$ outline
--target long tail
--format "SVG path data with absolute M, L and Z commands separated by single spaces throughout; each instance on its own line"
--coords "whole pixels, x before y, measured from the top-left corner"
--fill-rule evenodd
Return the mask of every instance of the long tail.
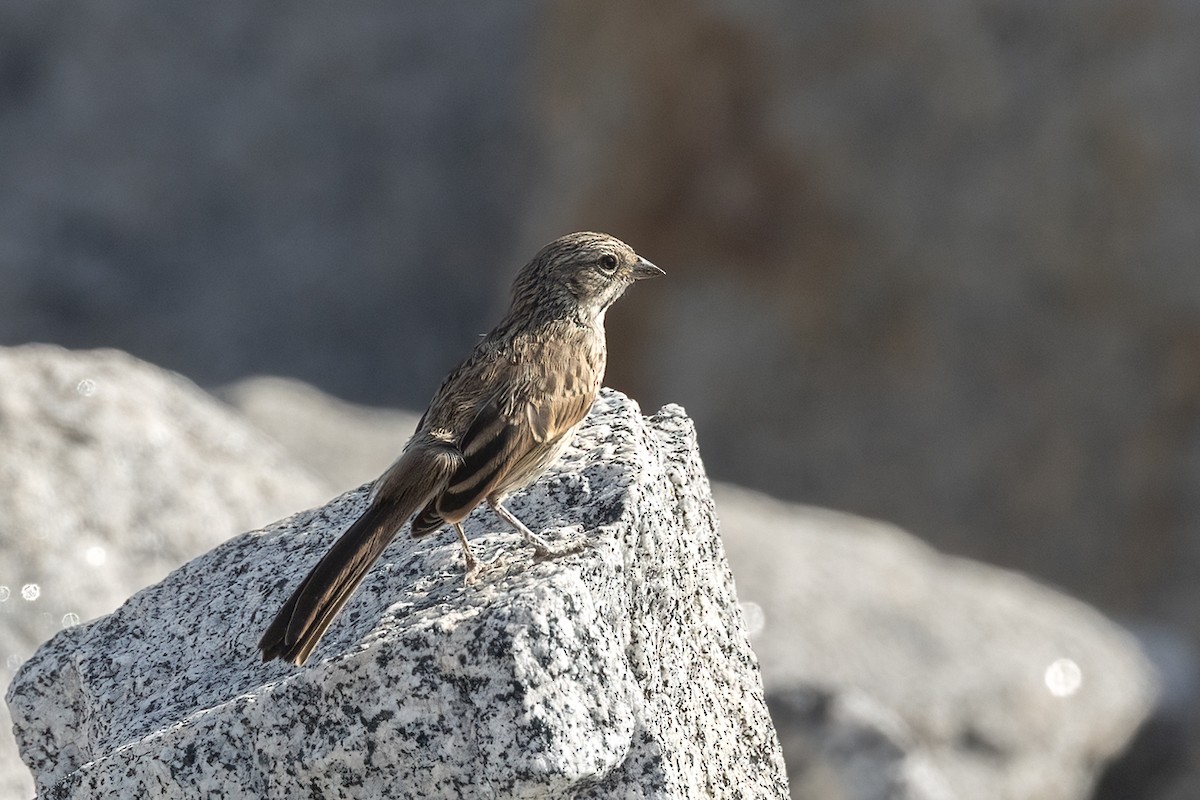
M 413 446 L 380 478 L 367 510 L 353 523 L 301 582 L 262 636 L 259 645 L 264 662 L 278 657 L 297 665 L 304 663 L 334 619 L 353 594 L 377 559 L 414 512 L 444 488 L 461 459 L 452 449 L 435 446 Z

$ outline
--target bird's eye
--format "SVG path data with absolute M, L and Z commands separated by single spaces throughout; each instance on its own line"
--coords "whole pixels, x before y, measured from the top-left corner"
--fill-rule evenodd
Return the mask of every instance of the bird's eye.
M 610 254 L 608 254 L 601 257 L 599 264 L 600 270 L 606 273 L 611 273 L 615 271 L 618 263 L 616 257 Z

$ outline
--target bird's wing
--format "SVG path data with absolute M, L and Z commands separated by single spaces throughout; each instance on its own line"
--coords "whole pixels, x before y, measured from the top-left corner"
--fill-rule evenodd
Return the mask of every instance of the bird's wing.
M 498 376 L 499 391 L 482 398 L 469 425 L 457 443 L 464 460 L 437 501 L 437 510 L 447 518 L 454 518 L 460 510 L 468 511 L 498 487 L 516 488 L 537 477 L 541 456 L 585 417 L 595 397 L 596 381 L 583 366 L 567 367 L 550 376 L 539 370 L 532 376 L 515 374 L 519 367 L 512 365 L 513 374 Z

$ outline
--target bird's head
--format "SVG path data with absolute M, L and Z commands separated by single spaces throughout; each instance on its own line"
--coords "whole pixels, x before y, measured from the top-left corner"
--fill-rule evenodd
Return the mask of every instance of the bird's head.
M 629 245 L 607 234 L 591 232 L 577 232 L 556 239 L 542 248 L 517 276 L 513 289 L 513 306 L 538 306 L 541 312 L 577 312 L 581 320 L 590 323 L 602 323 L 605 310 L 634 282 L 641 279 L 665 274 L 662 270 L 636 253 Z

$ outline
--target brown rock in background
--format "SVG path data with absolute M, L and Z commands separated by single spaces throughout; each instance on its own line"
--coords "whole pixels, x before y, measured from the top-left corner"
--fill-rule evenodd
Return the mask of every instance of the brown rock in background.
M 1173 614 L 1200 630 L 1200 589 L 1179 580 L 1197 569 L 1195 483 L 1199 386 L 1200 272 L 1195 263 L 1200 196 L 1194 189 L 1200 112 L 1190 75 L 1200 74 L 1200 55 L 1179 32 L 1200 30 L 1200 14 L 1177 5 L 1087 1 L 1051 6 L 995 2 L 948 8 L 943 4 L 704 4 L 558 5 L 542 41 L 539 108 L 549 130 L 546 187 L 530 215 L 542 230 L 587 225 L 616 231 L 668 269 L 670 286 L 614 312 L 610 381 L 652 404 L 683 397 L 697 422 L 713 474 L 775 493 L 881 516 L 921 532 L 941 546 L 1039 574 L 1122 614 Z

